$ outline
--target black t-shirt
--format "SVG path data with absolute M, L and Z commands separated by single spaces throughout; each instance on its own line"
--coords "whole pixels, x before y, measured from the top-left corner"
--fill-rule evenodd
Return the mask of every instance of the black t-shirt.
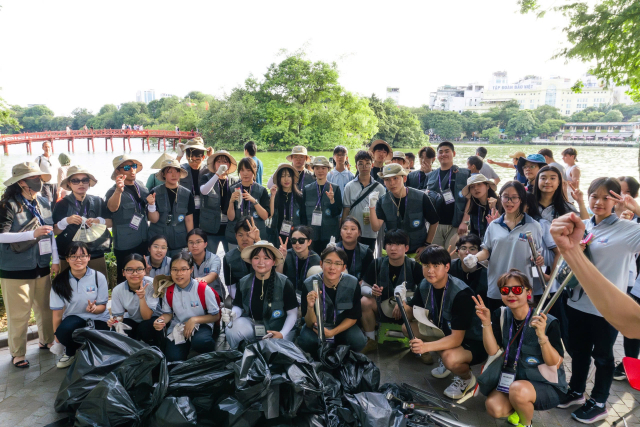
M 125 185 L 121 198 L 124 197 L 132 197 L 137 205 L 136 209 L 141 208 L 143 212 L 146 212 L 147 202 L 141 198 L 135 185 Z M 109 200 L 113 195 L 115 191 L 115 188 L 110 188 L 107 192 L 105 198 L 105 203 L 108 203 Z M 105 216 L 102 218 L 112 218 L 113 213 L 107 207 L 103 212 Z
M 191 171 L 192 183 L 192 188 L 190 189 L 194 195 L 199 195 L 202 193 L 200 192 L 199 179 L 200 169 L 194 169 L 190 167 Z
M 485 298 L 488 290 L 488 286 L 487 271 L 485 267 L 481 267 L 472 272 L 465 272 L 462 266 L 462 262 L 459 258 L 451 261 L 451 266 L 449 272 L 450 275 L 461 280 L 471 288 L 476 294 Z
M 170 208 L 171 206 L 172 208 L 174 204 L 176 199 L 177 194 L 176 193 L 177 189 L 171 189 L 167 188 L 168 200 Z M 189 197 L 188 207 L 187 208 L 188 210 L 186 215 L 193 215 L 195 212 L 195 203 L 194 199 L 193 194 L 190 194 Z
M 275 275 L 272 274 L 269 278 L 264 281 L 264 295 L 262 301 L 260 298 L 263 292 L 263 286 L 262 281 L 256 278 L 255 280 L 253 292 L 251 299 L 251 313 L 245 313 L 257 321 L 263 321 L 263 305 L 265 300 L 268 300 L 268 292 L 269 286 L 273 286 L 275 279 Z M 295 291 L 289 279 L 286 279 L 283 295 L 284 309 L 285 312 L 289 310 L 297 308 L 298 304 Z M 243 299 L 241 290 L 237 288 L 233 304 L 234 306 L 243 307 Z
M 360 269 L 360 275 L 357 277 L 358 281 L 362 279 L 366 271 L 366 266 L 370 265 L 373 261 L 373 251 L 369 248 L 367 248 L 366 253 L 361 255 L 361 263 L 362 265 Z M 349 250 L 345 248 L 344 250 L 347 255 L 347 271 L 351 268 L 353 262 L 354 254 L 354 250 Z
M 559 321 L 555 321 L 548 325 L 546 333 L 552 346 L 558 353 L 560 357 L 564 357 L 564 351 L 561 339 Z M 513 341 L 510 347 L 507 366 L 512 367 L 514 362 L 522 332 L 516 334 L 518 326 L 525 320 L 515 321 L 514 317 L 514 327 L 513 332 L 515 336 L 510 337 Z M 499 346 L 503 347 L 503 340 L 500 321 L 501 309 L 497 309 L 492 314 L 491 319 L 494 336 Z M 509 328 L 512 326 L 505 322 L 504 328 Z M 527 324 L 524 328 L 529 328 Z
M 70 205 L 73 207 L 73 213 L 89 219 L 89 195 L 81 202 L 74 199 L 75 203 L 70 203 L 66 197 L 56 203 L 52 215 L 54 223 L 56 223 L 69 216 L 67 213 Z M 96 211 L 95 209 L 96 216 L 90 218 L 100 217 L 105 218 L 106 212 L 106 205 L 100 197 L 96 197 Z
M 266 210 L 268 214 L 270 211 L 270 197 L 267 193 L 267 191 L 262 191 L 260 196 L 258 202 L 262 208 Z M 242 206 L 244 213 L 244 215 L 248 215 L 250 211 L 252 206 L 251 202 L 242 198 L 242 195 L 238 200 L 238 207 Z M 246 192 L 251 193 L 250 186 L 248 187 L 241 185 L 241 194 L 244 194 L 246 190 Z M 258 184 L 253 183 L 257 186 Z
M 237 284 L 242 277 L 236 277 L 231 274 L 231 269 L 228 263 L 226 255 L 223 259 L 223 274 L 225 282 L 229 287 L 232 284 Z M 251 273 L 253 270 L 251 264 L 243 261 L 244 262 L 248 272 Z
M 379 177 L 378 173 L 382 172 L 382 168 L 376 167 L 377 166 L 372 166 L 371 171 L 370 173 L 373 179 L 379 182 L 384 185 L 384 180 L 380 177 Z
M 429 197 L 424 193 L 422 196 L 423 218 L 430 224 L 441 223 L 439 215 Z M 405 207 L 408 202 L 406 200 L 406 196 L 399 199 L 391 195 L 396 206 L 399 206 L 400 211 L 399 218 L 404 219 L 405 211 Z M 378 219 L 385 222 L 387 219 L 383 209 L 382 208 L 382 199 L 379 199 L 376 204 L 376 214 Z
M 440 177 L 441 191 L 443 193 L 450 188 L 449 182 L 451 182 L 452 193 L 455 199 L 458 195 L 454 194 L 455 190 L 455 181 L 457 172 L 454 174 L 453 169 L 445 170 L 440 169 L 439 173 Z M 455 211 L 455 202 L 447 204 L 444 200 L 444 196 L 443 199 L 440 210 L 438 213 L 439 215 L 441 225 L 451 225 Z M 451 178 L 449 181 L 449 176 Z
M 467 330 L 471 327 L 471 323 L 475 315 L 475 304 L 472 299 L 473 293 L 470 289 L 466 289 L 459 292 L 454 299 L 451 311 L 452 318 L 450 327 L 442 318 L 440 326 L 443 331 L 446 335 L 450 335 L 452 330 Z M 440 322 L 440 313 L 444 288 L 437 290 L 434 286 L 432 295 L 433 301 L 430 298 L 428 302 L 423 301 L 421 293 L 416 291 L 413 298 L 409 304 L 411 306 L 418 306 L 430 310 L 431 321 L 438 326 Z
M 394 288 L 402 283 L 400 280 L 403 275 L 401 270 L 404 268 L 404 265 L 396 266 L 389 264 L 389 279 L 390 287 L 383 291 L 381 298 L 386 300 L 392 296 Z M 372 286 L 378 282 L 377 277 L 383 258 L 379 258 L 370 263 L 368 268 L 362 279 L 365 282 L 369 285 Z M 412 275 L 414 283 L 418 286 L 418 285 L 424 278 L 421 265 L 415 262 L 413 270 L 412 272 L 407 266 L 407 275 Z
M 287 193 L 283 191 L 277 191 L 275 198 L 275 202 L 274 206 L 278 213 L 277 231 L 280 232 L 284 220 L 292 221 L 292 214 L 296 216 L 296 210 L 304 205 L 301 194 L 299 197 L 295 192 Z M 293 200 L 293 213 L 292 210 L 292 198 Z
M 345 311 L 339 315 L 336 324 L 342 323 L 340 319 L 346 319 L 344 318 L 359 320 L 362 314 L 361 305 L 361 293 L 359 287 L 356 287 L 353 297 L 353 305 L 351 309 Z M 307 296 L 308 292 L 306 286 L 303 286 L 301 296 L 301 313 L 303 318 L 306 315 L 308 307 L 307 302 Z M 334 289 L 325 286 L 326 292 L 326 298 L 328 298 L 334 303 L 337 294 L 337 290 L 340 285 L 340 284 Z M 333 324 L 333 314 L 327 313 L 328 318 L 324 320 Z M 322 306 L 322 296 L 321 298 L 321 308 Z

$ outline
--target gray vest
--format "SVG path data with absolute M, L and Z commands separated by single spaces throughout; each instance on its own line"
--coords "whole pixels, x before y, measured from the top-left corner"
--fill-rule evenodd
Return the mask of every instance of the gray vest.
M 471 174 L 467 168 L 458 168 L 455 164 L 451 167 L 459 169 L 455 177 L 455 184 L 452 180 L 451 186 L 451 190 L 455 200 L 455 205 L 454 216 L 452 220 L 452 227 L 458 227 L 462 221 L 468 199 L 462 195 L 462 190 L 467 184 L 467 180 Z M 437 168 L 428 175 L 429 182 L 428 180 L 427 188 L 431 191 L 441 194 L 438 179 L 441 168 Z M 440 198 L 437 202 L 444 203 L 444 199 Z M 440 206 L 436 206 L 438 212 L 441 212 Z
M 457 278 L 449 275 L 449 279 L 445 293 L 445 299 L 442 305 L 442 314 L 443 324 L 446 322 L 449 326 L 452 318 L 452 306 L 456 296 L 460 291 L 469 288 L 464 282 Z M 479 317 L 473 315 L 471 327 L 465 333 L 464 339 L 470 339 L 478 341 L 482 341 L 482 325 Z M 419 290 L 422 298 L 425 304 L 425 308 L 430 310 L 432 316 L 436 315 L 431 311 L 431 303 L 430 296 L 432 284 L 425 279 L 423 279 L 419 286 Z M 437 326 L 437 319 L 432 319 Z M 434 304 L 438 304 L 437 300 Z
M 397 229 L 402 229 L 410 236 L 409 249 L 409 253 L 414 253 L 420 247 L 425 245 L 427 235 L 427 231 L 423 209 L 423 192 L 412 188 L 407 188 L 408 193 L 406 202 L 401 199 L 401 203 L 406 203 L 405 208 L 404 217 L 401 221 L 397 214 L 397 207 L 392 199 L 393 195 L 389 192 L 385 193 L 381 200 L 381 205 L 386 217 L 385 224 L 386 231 Z
M 314 183 L 316 180 L 315 175 L 311 172 L 306 170 L 302 172 L 301 171 L 302 179 L 301 181 L 300 179 L 297 185 L 301 192 L 307 185 Z
M 348 274 L 349 274 L 357 278 L 359 278 L 362 271 L 362 259 L 366 254 L 369 247 L 366 245 L 359 243 L 358 242 L 354 251 L 355 259 L 356 260 L 352 260 L 351 266 L 348 270 Z M 344 249 L 343 243 L 338 241 L 337 246 L 340 248 Z
M 339 228 L 340 220 L 339 216 L 332 216 L 331 211 L 331 204 L 328 197 L 324 191 L 328 191 L 329 185 L 332 185 L 334 193 L 340 187 L 327 181 L 325 185 L 326 190 L 320 187 L 321 193 L 321 202 L 319 208 L 322 213 L 322 222 L 321 226 L 312 226 L 312 217 L 318 201 L 318 186 L 316 182 L 310 184 L 305 187 L 305 206 L 308 225 L 313 229 L 313 233 L 312 240 L 317 241 L 329 241 L 331 236 L 339 236 Z
M 407 177 L 406 186 L 419 190 L 423 190 L 427 188 L 428 178 L 429 173 L 425 174 L 421 170 L 417 170 L 409 173 Z
M 111 213 L 113 224 L 112 230 L 114 241 L 114 249 L 119 250 L 126 250 L 134 248 L 141 244 L 147 240 L 148 230 L 147 214 L 144 205 L 140 206 L 133 195 L 132 196 L 127 189 L 121 195 L 119 210 Z M 140 193 L 143 204 L 149 194 L 149 192 L 142 182 L 136 180 Z M 133 229 L 130 225 L 134 214 L 142 216 L 142 219 L 137 230 Z
M 185 221 L 188 209 L 189 198 L 191 194 L 189 190 L 179 185 L 177 191 L 176 203 L 172 206 L 169 205 L 168 190 L 164 184 L 153 189 L 156 195 L 156 208 L 159 215 L 159 220 L 155 223 L 151 223 L 149 227 L 149 240 L 157 235 L 164 235 L 167 239 L 168 245 L 170 252 L 187 247 L 187 231 Z
M 244 203 L 244 216 L 247 217 L 252 216 L 256 226 L 260 231 L 260 236 L 261 240 L 267 240 L 267 235 L 265 221 L 259 216 L 254 207 L 255 206 L 241 197 L 238 201 L 234 202 L 235 214 L 235 218 L 233 221 L 229 221 L 225 233 L 228 243 L 237 244 L 234 230 L 235 224 L 241 219 L 240 203 Z M 262 195 L 266 190 L 264 186 L 254 183 L 251 188 L 250 194 L 259 202 Z M 241 182 L 238 182 L 230 187 L 231 191 L 235 191 L 235 189 L 242 186 Z M 264 206 L 262 207 L 268 210 L 268 206 Z
M 240 250 L 236 247 L 225 254 L 227 262 L 230 267 L 230 271 L 231 283 L 226 285 L 231 285 L 236 284 L 244 277 L 250 273 L 250 272 L 241 256 Z
M 324 309 L 327 317 L 324 320 L 327 325 L 338 325 L 344 320 L 343 311 L 353 308 L 354 293 L 360 291 L 357 279 L 349 274 L 344 274 L 341 279 L 337 287 L 336 296 L 336 300 L 332 302 L 330 298 L 324 299 L 326 305 Z M 317 274 L 310 277 L 303 282 L 307 292 L 313 291 L 313 281 L 317 279 L 321 291 L 323 282 L 321 274 Z M 322 297 L 320 306 L 322 307 Z
M 379 258 L 374 260 L 374 264 L 377 272 L 377 286 L 381 287 L 384 289 L 390 289 L 388 296 L 383 289 L 383 297 L 392 297 L 394 287 L 400 285 L 406 280 L 406 287 L 408 291 L 414 291 L 418 284 L 414 283 L 413 274 L 413 270 L 416 264 L 415 260 L 406 256 L 405 255 L 404 264 L 404 268 L 400 268 L 400 273 L 396 280 L 396 283 L 390 283 L 389 276 L 389 258 L 387 257 Z
M 39 244 L 36 244 L 24 252 L 17 253 L 12 250 L 10 244 L 4 243 L 0 245 L 0 270 L 15 271 L 33 270 L 37 268 L 45 268 L 49 267 L 51 259 L 51 254 L 45 255 L 41 255 L 39 251 Z M 14 218 L 12 223 L 10 232 L 19 232 L 33 217 L 29 210 L 23 207 L 21 212 L 19 212 L 21 204 L 13 198 L 7 201 L 7 208 L 14 212 Z M 37 196 L 37 202 L 39 211 L 46 225 L 53 226 L 52 214 L 50 202 L 45 198 L 41 196 Z M 48 236 L 42 239 L 52 239 L 52 237 Z
M 542 355 L 542 351 L 538 342 L 538 338 L 534 329 L 526 325 L 524 328 L 524 339 L 517 368 L 516 378 L 545 383 L 551 385 L 566 394 L 568 386 L 563 365 L 558 369 L 558 383 L 552 383 L 546 380 L 539 372 L 538 366 L 545 363 Z M 502 308 L 504 311 L 504 325 L 502 328 L 503 339 L 502 346 L 505 350 L 509 340 L 509 330 L 513 320 L 513 314 L 509 308 Z M 547 331 L 553 321 L 558 320 L 553 316 L 547 313 Z M 515 350 L 520 342 L 518 337 L 510 347 Z
M 103 202 L 99 196 L 87 195 L 85 199 L 87 208 L 86 215 L 83 207 L 79 213 L 76 204 L 77 200 L 72 193 L 63 198 L 68 202 L 68 208 L 65 217 L 76 215 L 84 216 L 86 218 L 96 218 L 102 215 L 101 206 Z M 107 228 L 100 238 L 87 244 L 89 252 L 92 258 L 99 258 L 104 256 L 104 254 L 111 251 L 111 234 Z M 80 228 L 80 225 L 70 224 L 57 237 L 56 243 L 60 254 L 65 255 L 75 235 Z
M 214 234 L 218 232 L 221 224 L 221 213 L 227 214 L 227 212 L 222 212 L 221 202 L 222 198 L 219 184 L 216 184 L 210 192 L 206 195 L 201 195 L 200 224 L 200 228 L 208 234 Z M 229 190 L 227 190 L 227 186 L 224 184 L 224 191 L 232 191 L 231 187 L 238 181 L 234 178 L 228 177 Z M 209 173 L 204 175 L 204 178 L 199 181 L 202 183 L 207 183 L 213 176 L 213 174 Z
M 286 317 L 286 313 L 284 310 L 284 301 L 283 297 L 285 284 L 287 279 L 283 274 L 273 272 L 276 276 L 274 282 L 273 300 L 269 303 L 265 297 L 263 301 L 263 322 L 267 330 L 271 330 L 280 331 L 284 324 Z M 242 294 L 243 313 L 243 317 L 247 317 L 251 316 L 250 312 L 251 300 L 251 287 L 255 274 L 250 274 L 241 279 L 238 286 Z M 255 297 L 259 299 L 259 290 L 262 282 L 256 278 L 254 286 Z
M 299 265 L 301 263 L 307 265 L 307 268 L 298 277 L 298 271 L 296 268 L 296 256 L 293 249 L 288 249 L 284 265 L 284 273 L 292 283 L 297 293 L 302 292 L 302 287 L 305 280 L 308 269 L 313 266 L 320 265 L 320 258 L 318 254 L 310 250 L 309 253 L 308 258 L 304 260 L 298 260 Z
M 180 165 L 183 170 L 187 171 L 187 177 L 180 179 L 179 185 L 184 187 L 188 190 L 195 196 L 194 185 L 192 179 L 191 168 L 188 163 Z M 200 169 L 200 174 L 209 170 L 206 165 L 206 161 L 204 161 Z

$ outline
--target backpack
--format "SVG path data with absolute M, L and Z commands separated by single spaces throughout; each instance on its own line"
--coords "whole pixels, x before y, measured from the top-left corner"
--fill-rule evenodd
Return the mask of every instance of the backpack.
M 208 284 L 204 281 L 198 283 L 198 288 L 197 293 L 205 314 L 207 313 L 207 308 L 206 303 L 205 292 Z M 173 297 L 175 289 L 175 283 L 167 288 L 166 292 L 166 296 L 169 307 L 173 310 Z M 220 308 L 221 300 L 219 294 L 214 290 L 216 289 L 210 288 L 214 293 L 215 298 L 218 305 Z M 215 324 L 219 326 L 221 321 L 219 319 Z

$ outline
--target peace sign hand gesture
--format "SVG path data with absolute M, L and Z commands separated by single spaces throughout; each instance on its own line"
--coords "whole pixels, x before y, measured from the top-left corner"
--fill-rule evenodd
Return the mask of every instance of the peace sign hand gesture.
M 480 295 L 476 296 L 471 296 L 476 305 L 475 307 L 477 316 L 479 317 L 483 325 L 483 326 L 487 327 L 491 325 L 491 313 L 489 309 L 485 305 Z
M 496 208 L 497 200 L 496 198 L 490 197 L 487 199 L 490 209 L 492 210 Z
M 615 200 L 617 204 L 616 208 L 621 210 L 626 209 L 630 210 L 635 213 L 638 212 L 639 208 L 638 203 L 631 196 L 627 194 L 623 195 L 618 194 L 610 189 L 611 196 L 607 196 L 610 200 Z
M 96 308 L 96 306 L 97 308 L 95 299 L 92 303 L 89 299 L 88 302 L 88 304 L 86 308 L 86 311 L 91 313 L 95 313 Z
M 283 257 L 286 258 L 287 254 L 287 250 L 288 238 L 287 236 L 283 244 L 283 242 L 281 238 L 281 236 L 279 236 L 280 246 L 279 245 L 279 250 Z
M 568 182 L 568 185 L 572 188 L 571 195 L 575 201 L 582 201 L 583 199 L 583 193 L 579 188 L 579 187 L 576 183 L 572 182 Z
M 146 293 L 145 290 L 149 283 L 147 282 L 148 283 L 144 283 L 144 287 L 142 284 L 135 292 L 136 294 L 141 300 L 145 298 Z
M 249 236 L 253 238 L 254 242 L 256 242 L 260 240 L 260 231 L 256 225 L 253 217 L 250 217 L 250 231 L 248 232 Z
M 335 200 L 334 199 L 334 194 L 333 187 L 330 183 L 330 186 L 329 191 L 327 191 L 325 192 L 327 196 L 328 197 L 331 204 L 334 204 Z
M 453 245 L 449 245 L 447 250 L 452 258 L 455 253 L 456 255 L 457 249 L 454 247 L 452 250 Z
M 490 214 L 486 216 L 487 221 L 487 225 L 491 223 L 492 221 L 497 220 L 500 216 L 499 212 L 494 208 L 493 207 Z

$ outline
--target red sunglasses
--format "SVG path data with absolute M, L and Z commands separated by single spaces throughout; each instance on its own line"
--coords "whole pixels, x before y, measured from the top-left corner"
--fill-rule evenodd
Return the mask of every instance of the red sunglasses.
M 522 294 L 524 290 L 524 286 L 519 285 L 517 286 L 508 287 L 510 286 L 504 286 L 500 288 L 500 294 L 505 296 L 509 294 L 510 290 L 514 295 L 520 295 Z

